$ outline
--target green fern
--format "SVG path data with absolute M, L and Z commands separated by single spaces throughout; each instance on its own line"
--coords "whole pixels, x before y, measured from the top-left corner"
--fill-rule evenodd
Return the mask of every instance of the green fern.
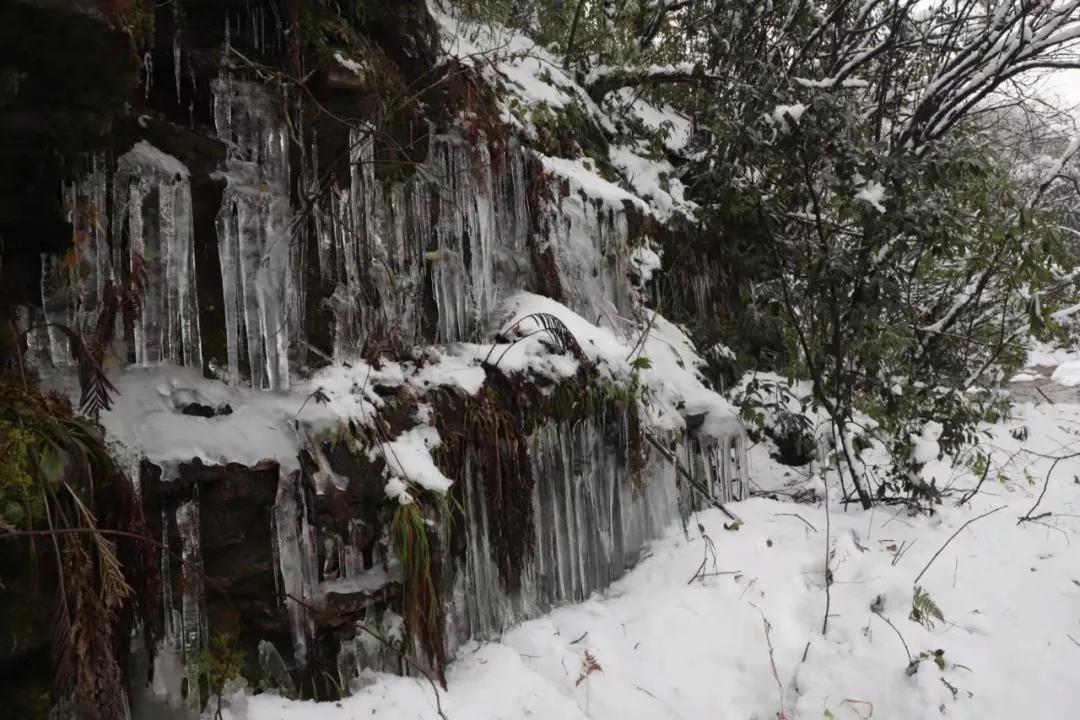
M 941 609 L 926 591 L 920 586 L 916 586 L 914 592 L 911 611 L 909 616 L 911 620 L 919 623 L 928 629 L 933 629 L 935 620 L 943 623 L 945 619 Z

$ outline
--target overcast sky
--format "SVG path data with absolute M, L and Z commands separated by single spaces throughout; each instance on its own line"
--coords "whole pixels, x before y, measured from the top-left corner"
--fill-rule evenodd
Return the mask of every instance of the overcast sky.
M 1058 95 L 1064 100 L 1073 104 L 1080 104 L 1080 70 L 1067 70 L 1056 73 L 1049 81 L 1052 91 Z

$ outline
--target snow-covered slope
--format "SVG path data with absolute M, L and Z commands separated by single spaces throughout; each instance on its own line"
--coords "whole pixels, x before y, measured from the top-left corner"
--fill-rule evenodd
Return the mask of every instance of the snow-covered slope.
M 875 719 L 1069 717 L 1080 703 L 1075 667 L 1080 656 L 1080 545 L 1072 545 L 1080 533 L 1080 456 L 1058 462 L 1041 497 L 1053 457 L 1077 453 L 1080 404 L 1021 404 L 1014 419 L 991 427 L 984 449 L 991 451 L 991 472 L 979 492 L 962 508 L 949 499 L 934 517 L 911 517 L 903 507 L 878 507 L 868 512 L 760 498 L 732 506 L 743 521 L 737 529 L 717 510 L 696 513 L 686 530 L 676 524 L 651 548 L 651 557 L 606 592 L 506 632 L 499 641 L 463 648 L 448 672 L 449 689 L 439 697 L 446 718 L 472 720 L 534 718 L 548 719 L 871 718 Z M 438 718 L 431 686 L 423 679 L 380 676 L 375 684 L 334 706 L 289 701 L 269 696 L 235 698 L 231 718 L 302 720 L 366 717 Z M 774 464 L 759 445 L 753 457 L 753 481 L 782 495 L 807 482 L 796 470 Z M 941 485 L 963 491 L 979 481 L 970 471 L 933 460 L 926 469 Z M 910 619 L 914 585 L 924 588 L 945 616 L 928 628 Z M 832 580 L 827 596 L 825 588 L 826 551 Z M 1040 520 L 1017 523 L 1033 510 Z

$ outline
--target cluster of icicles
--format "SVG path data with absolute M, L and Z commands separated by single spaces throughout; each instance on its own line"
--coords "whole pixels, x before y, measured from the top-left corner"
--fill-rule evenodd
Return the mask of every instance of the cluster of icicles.
M 289 349 L 304 346 L 302 321 L 313 277 L 332 290 L 327 301 L 334 315 L 334 360 L 346 360 L 376 327 L 395 327 L 406 342 L 479 340 L 503 293 L 530 285 L 531 251 L 551 252 L 570 308 L 587 317 L 619 318 L 630 315 L 632 291 L 622 259 L 628 230 L 625 214 L 570 196 L 556 212 L 537 217 L 527 205 L 527 154 L 511 140 L 503 159 L 454 135 L 431 135 L 428 161 L 412 178 L 390 185 L 376 179 L 373 141 L 358 130 L 350 138 L 349 185 L 312 195 L 303 219 L 290 203 L 290 178 L 312 192 L 322 174 L 315 145 L 300 154 L 302 168 L 290 169 L 289 136 L 275 103 L 262 86 L 223 75 L 213 84 L 215 131 L 228 150 L 226 162 L 216 176 L 226 184 L 216 223 L 220 278 L 196 277 L 191 175 L 181 161 L 142 141 L 110 165 L 104 156 L 94 157 L 86 174 L 64 190 L 77 237 L 70 256 L 44 258 L 41 317 L 29 320 L 92 328 L 109 286 L 145 274 L 144 300 L 126 353 L 140 364 L 169 363 L 212 370 L 225 379 L 267 389 L 285 389 L 289 383 Z M 534 478 L 535 554 L 516 594 L 506 593 L 493 562 L 481 467 L 470 457 L 460 472 L 466 510 L 467 555 L 455 572 L 446 608 L 448 649 L 469 638 L 491 638 L 511 624 L 606 587 L 639 559 L 645 544 L 697 502 L 679 485 L 671 462 L 651 456 L 638 489 L 628 479 L 626 417 L 543 427 L 529 443 Z M 308 607 L 329 589 L 320 577 L 317 548 L 330 540 L 343 556 L 338 584 L 364 584 L 372 569 L 359 567 L 348 539 L 323 537 L 310 523 L 296 476 L 282 477 L 271 524 L 278 600 L 286 605 L 292 628 L 292 648 L 259 647 L 274 662 L 303 666 L 316 632 Z M 184 562 L 178 608 L 166 558 L 163 562 L 166 643 L 187 666 L 188 688 L 198 688 L 197 665 L 208 644 L 206 602 L 198 572 L 201 560 L 198 500 L 174 508 Z M 683 463 L 722 499 L 745 496 L 746 458 L 742 434 L 707 441 L 685 439 Z M 340 645 L 338 665 L 341 687 L 354 688 L 369 669 L 389 669 L 396 656 L 358 634 Z M 199 288 L 218 282 L 224 302 L 225 357 L 206 358 L 199 318 Z M 71 364 L 65 337 L 45 329 L 32 338 L 33 350 L 56 367 Z M 423 326 L 421 292 L 433 295 L 437 315 L 434 339 Z M 399 633 L 400 617 L 383 613 L 379 633 Z M 205 698 L 191 690 L 186 705 L 195 713 Z M 303 252 L 313 231 L 316 258 Z

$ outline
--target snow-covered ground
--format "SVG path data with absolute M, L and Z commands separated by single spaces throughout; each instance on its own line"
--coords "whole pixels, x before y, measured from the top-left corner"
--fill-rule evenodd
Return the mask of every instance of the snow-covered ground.
M 453 720 L 575 719 L 872 718 L 1054 718 L 1074 716 L 1080 706 L 1080 468 L 1080 457 L 1058 461 L 1040 500 L 1053 457 L 1080 453 L 1080 403 L 1023 403 L 1010 421 L 992 427 L 981 449 L 991 453 L 991 468 L 978 494 L 962 508 L 955 499 L 979 480 L 971 471 L 933 461 L 923 470 L 958 492 L 932 517 L 913 517 L 898 507 L 878 507 L 870 511 L 758 498 L 731 506 L 743 521 L 736 529 L 718 510 L 702 512 L 655 543 L 650 556 L 604 594 L 517 627 L 495 642 L 466 648 L 448 670 L 448 690 L 439 695 L 444 714 Z M 327 720 L 368 717 L 437 718 L 432 687 L 422 679 L 380 676 L 374 684 L 338 703 L 316 705 L 265 695 L 245 698 L 232 716 L 258 720 Z M 776 465 L 759 446 L 752 459 L 755 484 L 781 490 L 803 481 L 797 470 Z M 916 582 L 938 604 L 944 617 L 927 628 L 909 618 Z M 1018 523 L 1038 501 L 1037 521 Z M 826 552 L 832 585 L 825 590 Z

